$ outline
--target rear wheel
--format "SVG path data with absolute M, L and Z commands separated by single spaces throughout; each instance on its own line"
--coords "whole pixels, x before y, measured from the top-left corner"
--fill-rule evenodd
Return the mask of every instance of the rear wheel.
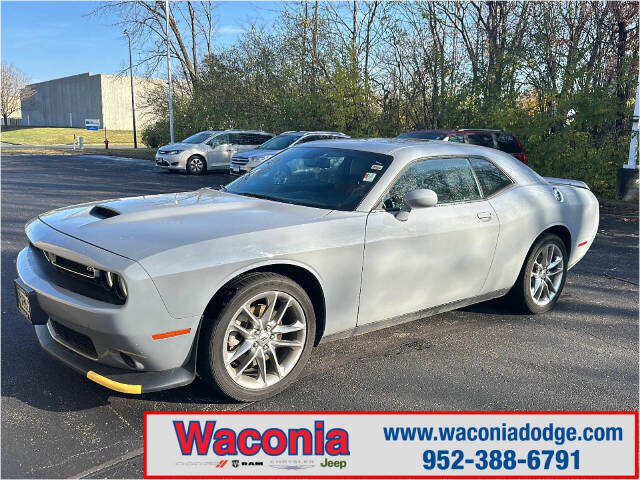
M 201 341 L 202 348 L 199 354 L 199 372 L 202 378 L 227 396 L 240 401 L 254 401 L 269 397 L 283 390 L 297 379 L 310 355 L 315 337 L 315 318 L 313 306 L 307 294 L 299 285 L 289 278 L 275 273 L 259 272 L 242 277 L 228 288 L 229 300 L 222 305 L 216 319 L 211 319 L 203 329 Z
M 537 240 L 531 249 L 518 278 L 509 295 L 515 308 L 526 313 L 542 313 L 551 310 L 559 298 L 563 289 L 566 278 L 568 255 L 563 241 L 557 236 L 553 234 L 545 234 Z
M 195 155 L 190 157 L 187 162 L 186 169 L 189 174 L 198 175 L 202 174 L 206 171 L 207 167 L 206 162 L 202 157 Z

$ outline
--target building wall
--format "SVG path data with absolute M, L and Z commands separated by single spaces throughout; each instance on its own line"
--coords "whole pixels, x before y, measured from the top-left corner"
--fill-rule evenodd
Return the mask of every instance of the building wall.
M 102 120 L 101 84 L 100 75 L 93 75 L 86 73 L 29 85 L 36 93 L 22 102 L 23 125 L 37 126 L 84 127 L 85 118 Z
M 51 126 L 84 128 L 85 119 L 99 119 L 101 127 L 113 130 L 132 130 L 132 117 L 130 79 L 128 76 L 122 76 L 84 73 L 79 75 L 61 78 L 30 85 L 37 93 L 22 102 L 22 125 L 39 126 Z M 140 131 L 155 118 L 145 106 L 145 97 L 151 89 L 162 82 L 160 79 L 134 77 L 134 89 L 136 100 L 136 126 Z
M 130 76 L 101 75 L 103 115 L 103 125 L 109 129 L 120 130 L 133 130 Z M 146 97 L 155 86 L 162 84 L 160 79 L 134 77 L 134 92 L 136 111 L 136 127 L 140 131 L 156 119 L 147 106 Z

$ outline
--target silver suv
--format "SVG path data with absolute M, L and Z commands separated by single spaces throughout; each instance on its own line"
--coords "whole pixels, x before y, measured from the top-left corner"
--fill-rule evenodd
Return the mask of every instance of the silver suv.
M 208 169 L 228 168 L 229 162 L 234 153 L 253 149 L 275 136 L 273 134 L 262 131 L 229 129 L 227 130 L 213 130 L 200 132 L 187 138 L 181 142 L 168 145 L 159 148 L 156 155 L 156 165 L 171 170 L 185 170 L 191 174 L 204 174 Z
M 311 141 L 350 138 L 348 135 L 338 132 L 316 131 L 287 131 L 267 141 L 256 149 L 240 153 L 234 154 L 231 159 L 230 166 L 230 170 L 232 174 L 241 174 L 246 173 L 281 151 L 290 147 Z

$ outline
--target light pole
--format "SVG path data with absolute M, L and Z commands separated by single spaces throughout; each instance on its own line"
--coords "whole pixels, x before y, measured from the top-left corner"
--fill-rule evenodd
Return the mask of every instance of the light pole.
M 128 39 L 129 49 L 130 71 L 131 94 L 133 129 L 134 149 L 138 148 L 137 147 L 136 123 L 135 112 L 134 87 L 132 64 L 131 39 L 129 34 L 127 30 L 123 30 Z
M 616 184 L 616 197 L 626 200 L 638 200 L 638 181 L 640 172 L 638 168 L 639 145 L 640 97 L 640 73 L 639 71 L 634 113 L 632 119 L 632 126 L 628 162 L 618 169 Z
M 167 53 L 168 82 L 168 92 L 169 110 L 170 132 L 170 141 L 172 145 L 174 142 L 174 125 L 173 116 L 172 93 L 172 79 L 170 57 L 170 48 L 169 25 L 169 0 L 165 0 L 166 33 Z

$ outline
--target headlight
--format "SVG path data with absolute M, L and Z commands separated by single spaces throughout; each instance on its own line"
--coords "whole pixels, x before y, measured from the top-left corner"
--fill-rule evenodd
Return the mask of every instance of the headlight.
M 117 286 L 116 291 L 119 296 L 121 296 L 121 298 L 126 299 L 128 295 L 128 292 L 126 284 L 122 276 L 118 276 L 117 279 Z
M 171 151 L 166 151 L 165 154 L 170 155 L 174 155 L 179 154 L 183 152 L 183 150 L 169 150 Z
M 106 289 L 115 293 L 121 300 L 126 300 L 128 295 L 128 291 L 127 286 L 122 276 L 108 271 L 103 271 L 103 276 L 104 284 Z
M 251 162 L 251 163 L 255 164 L 259 164 L 262 163 L 272 157 L 274 155 L 267 155 L 263 157 L 257 157 L 252 159 Z
M 105 282 L 108 288 L 111 289 L 114 287 L 115 283 L 114 278 L 114 274 L 110 272 L 104 272 L 105 276 Z

